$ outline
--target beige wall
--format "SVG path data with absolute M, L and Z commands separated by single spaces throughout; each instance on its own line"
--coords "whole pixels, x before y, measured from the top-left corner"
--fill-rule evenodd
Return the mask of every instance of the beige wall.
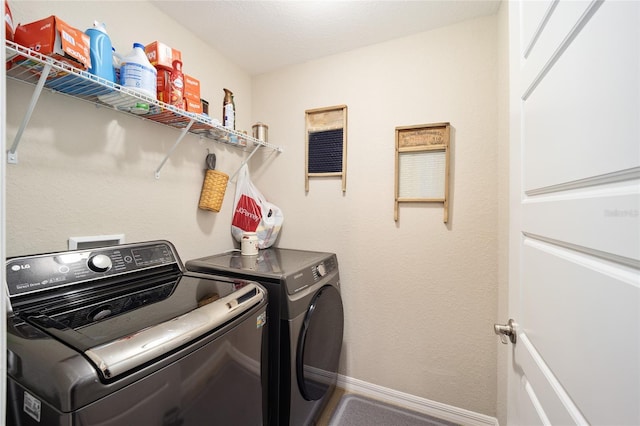
M 232 174 L 246 155 L 237 149 L 188 134 L 166 163 L 158 180 L 154 179 L 154 172 L 179 136 L 180 131 L 115 112 L 106 107 L 98 107 L 44 91 L 18 148 L 19 165 L 7 165 L 7 256 L 67 249 L 67 237 L 124 233 L 127 242 L 165 238 L 175 243 L 180 254 L 186 259 L 227 250 L 233 246 L 229 228 L 234 186 L 229 187 L 220 214 L 197 209 L 203 178 L 207 148 L 218 154 L 218 170 Z M 60 2 L 15 2 L 11 4 L 15 23 L 26 23 L 55 14 L 71 25 L 81 29 L 89 28 L 95 19 L 105 22 L 115 49 L 127 55 L 134 42 L 148 43 L 160 40 L 182 51 L 185 72 L 201 80 L 202 96 L 210 102 L 212 116 L 220 119 L 224 86 L 234 91 L 238 114 L 238 128 L 251 130 L 251 80 L 247 74 L 155 8 L 145 2 Z M 34 88 L 10 81 L 7 85 L 7 144 L 11 144 Z
M 253 162 L 255 178 L 268 197 L 285 210 L 285 222 L 279 246 L 336 251 L 340 263 L 346 319 L 342 373 L 361 380 L 493 416 L 496 402 L 496 341 L 491 330 L 497 311 L 498 243 L 497 19 L 489 17 L 341 54 L 263 75 L 253 79 L 254 118 L 270 124 L 270 138 L 285 146 L 285 152 L 272 164 L 260 166 L 258 161 Z M 401 205 L 399 223 L 394 222 L 394 127 L 444 121 L 452 123 L 451 211 L 449 224 L 443 224 L 441 205 Z M 348 105 L 348 144 L 347 191 L 343 195 L 339 178 L 311 179 L 309 193 L 304 190 L 304 110 L 340 104 Z
M 19 2 L 14 9 L 15 21 L 26 22 L 56 13 L 76 27 L 87 27 L 95 18 L 106 22 L 117 50 L 126 51 L 132 42 L 160 39 L 183 50 L 185 71 L 203 80 L 203 94 L 211 103 L 213 116 L 217 116 L 224 86 L 235 90 L 241 130 L 260 120 L 269 125 L 270 141 L 286 148 L 282 155 L 263 148 L 250 162 L 253 179 L 268 198 L 283 209 L 286 218 L 278 246 L 337 252 L 340 264 L 346 323 L 341 372 L 350 377 L 488 415 L 496 415 L 496 341 L 491 328 L 497 317 L 499 231 L 498 30 L 496 17 L 484 18 L 295 66 L 252 79 L 152 7 L 135 1 L 126 4 L 136 10 L 123 15 L 122 4 L 92 3 L 91 10 L 78 10 L 79 3 Z M 244 156 L 240 152 L 188 135 L 166 164 L 158 181 L 152 174 L 177 137 L 178 132 L 59 96 L 43 94 L 19 149 L 20 164 L 7 167 L 7 255 L 65 249 L 68 236 L 125 233 L 128 242 L 165 237 L 175 243 L 184 260 L 232 248 L 229 228 L 234 186 L 228 188 L 222 212 L 215 214 L 196 209 L 207 147 L 219 154 L 219 168 L 232 174 Z M 398 126 L 448 121 L 452 124 L 451 212 L 449 225 L 442 224 L 442 208 L 437 205 L 402 205 L 398 224 L 393 220 L 394 128 Z M 339 104 L 348 104 L 348 170 L 346 194 L 337 179 L 312 179 L 309 194 L 304 191 L 304 110 Z M 8 83 L 8 144 L 12 141 L 32 88 Z

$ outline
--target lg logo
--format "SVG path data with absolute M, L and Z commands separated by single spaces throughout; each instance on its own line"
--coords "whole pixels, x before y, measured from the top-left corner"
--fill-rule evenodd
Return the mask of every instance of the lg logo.
M 12 265 L 11 270 L 15 272 L 22 270 L 29 269 L 30 269 L 30 265 L 29 264 L 25 264 L 23 265 Z

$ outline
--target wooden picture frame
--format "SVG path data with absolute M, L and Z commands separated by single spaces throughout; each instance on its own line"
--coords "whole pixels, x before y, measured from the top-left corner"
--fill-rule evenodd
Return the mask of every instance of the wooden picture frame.
M 309 177 L 327 177 L 336 176 L 342 178 L 342 191 L 346 192 L 347 122 L 347 105 L 338 105 L 330 107 L 305 110 L 306 120 L 305 175 L 305 191 L 309 192 Z
M 396 167 L 395 180 L 395 193 L 394 220 L 399 221 L 399 203 L 442 203 L 444 210 L 444 223 L 448 222 L 449 167 L 450 163 L 449 147 L 450 143 L 450 122 L 411 126 L 395 127 L 395 163 Z

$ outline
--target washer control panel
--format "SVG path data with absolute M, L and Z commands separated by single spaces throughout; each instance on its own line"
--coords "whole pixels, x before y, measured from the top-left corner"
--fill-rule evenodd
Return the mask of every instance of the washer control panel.
M 10 296 L 22 295 L 58 287 L 72 285 L 106 277 L 119 275 L 179 263 L 174 247 L 167 241 L 156 241 L 148 243 L 121 245 L 108 247 L 12 258 L 7 260 L 6 267 L 6 280 Z

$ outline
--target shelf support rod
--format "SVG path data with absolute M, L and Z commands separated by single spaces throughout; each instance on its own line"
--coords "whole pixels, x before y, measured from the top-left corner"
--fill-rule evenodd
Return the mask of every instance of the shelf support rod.
M 178 138 L 156 170 L 155 173 L 155 179 L 159 179 L 160 175 L 160 171 L 166 162 L 173 152 L 177 147 L 188 132 L 193 124 L 195 120 L 191 119 L 186 127 L 182 131 Z
M 239 172 L 242 167 L 246 164 L 262 145 L 256 145 L 252 151 L 247 157 L 246 159 L 242 161 L 239 167 L 231 177 L 230 176 L 229 182 L 232 181 Z
M 52 67 L 50 63 L 46 63 L 42 71 L 38 82 L 32 95 L 29 105 L 22 122 L 15 137 L 12 145 L 7 154 L 7 159 L 8 163 L 14 164 L 18 163 L 17 149 L 24 131 L 31 117 L 48 76 Z

